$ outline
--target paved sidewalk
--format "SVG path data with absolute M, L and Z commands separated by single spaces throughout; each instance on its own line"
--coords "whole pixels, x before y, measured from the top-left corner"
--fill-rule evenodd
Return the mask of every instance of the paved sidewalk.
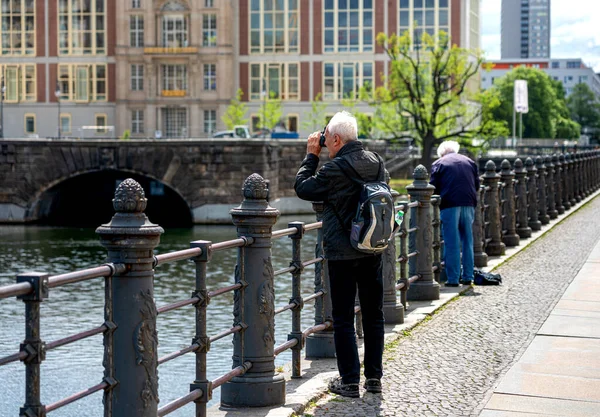
M 600 243 L 597 243 L 591 254 L 552 311 L 521 358 L 513 365 L 497 387 L 481 415 L 482 417 L 539 416 L 568 416 L 577 417 L 600 416 Z

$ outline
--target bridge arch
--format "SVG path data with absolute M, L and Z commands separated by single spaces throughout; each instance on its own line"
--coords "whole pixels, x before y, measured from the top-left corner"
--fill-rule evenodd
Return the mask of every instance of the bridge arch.
M 28 209 L 26 217 L 34 222 L 58 226 L 96 227 L 109 221 L 114 213 L 112 202 L 117 185 L 127 178 L 132 178 L 142 185 L 148 200 L 148 204 L 145 212 L 151 221 L 165 227 L 190 227 L 193 223 L 192 212 L 188 203 L 179 191 L 170 185 L 148 174 L 124 169 L 101 169 L 75 173 L 48 183 L 38 192 Z

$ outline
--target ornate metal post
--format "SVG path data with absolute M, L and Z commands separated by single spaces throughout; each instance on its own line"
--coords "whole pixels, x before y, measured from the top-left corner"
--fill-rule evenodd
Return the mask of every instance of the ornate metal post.
M 418 253 L 414 262 L 409 262 L 409 274 L 412 276 L 417 274 L 421 277 L 411 285 L 407 295 L 409 300 L 439 300 L 440 286 L 433 278 L 432 261 L 432 230 L 431 197 L 434 191 L 435 187 L 428 183 L 428 173 L 426 169 L 422 164 L 415 168 L 413 175 L 414 181 L 411 185 L 407 186 L 407 191 L 411 198 L 411 202 L 419 202 L 418 207 L 412 209 L 410 220 L 411 224 L 411 228 L 417 227 L 416 232 L 411 235 L 409 242 L 410 247 L 415 249 Z
M 398 261 L 400 265 L 400 273 L 398 279 L 398 283 L 404 283 L 404 287 L 401 288 L 401 302 L 405 312 L 407 307 L 407 291 L 410 286 L 408 274 L 408 246 L 407 217 L 410 222 L 410 211 L 407 209 L 408 201 L 403 201 L 402 204 L 405 212 L 404 217 L 397 234 L 400 238 L 399 247 L 399 253 Z
M 538 218 L 543 225 L 549 224 L 549 216 L 547 215 L 546 186 L 546 166 L 544 165 L 544 161 L 542 157 L 538 156 L 535 161 L 536 163 L 536 168 L 538 173 L 537 178 L 537 185 L 538 193 L 537 191 L 538 201 Z
M 520 243 L 520 238 L 516 231 L 516 219 L 515 196 L 515 187 L 514 182 L 515 174 L 511 169 L 510 162 L 506 159 L 501 162 L 501 179 L 504 184 L 504 210 L 503 227 L 502 227 L 505 232 L 503 235 L 502 240 L 506 246 L 516 246 Z
M 382 255 L 382 269 L 384 288 L 384 302 L 383 306 L 385 321 L 385 323 L 392 324 L 399 324 L 404 323 L 404 307 L 398 303 L 397 291 L 396 291 L 395 287 L 397 279 L 396 274 L 396 238 L 391 239 L 388 246 Z M 393 189 L 392 194 L 394 199 L 400 194 Z
M 487 264 L 488 256 L 484 251 L 484 224 L 483 187 L 477 190 L 477 204 L 475 212 L 473 227 L 473 233 L 474 265 L 477 267 L 485 267 Z
M 440 212 L 441 196 L 435 196 L 432 198 L 433 216 L 433 224 L 432 222 L 433 230 L 433 266 L 436 268 L 434 272 L 434 278 L 436 282 L 440 283 L 440 276 L 442 271 L 441 256 L 441 227 Z
M 589 182 L 590 176 L 590 169 L 591 155 L 590 151 L 584 151 L 583 154 L 584 167 L 583 172 L 583 188 L 584 196 L 588 197 L 591 193 L 590 180 Z
M 526 238 L 531 237 L 532 231 L 528 224 L 528 208 L 527 177 L 527 172 L 521 159 L 517 158 L 514 163 L 515 180 L 516 184 L 515 190 L 516 198 L 516 209 L 517 213 L 516 222 L 517 227 L 516 231 L 520 238 Z
M 574 198 L 577 203 L 581 202 L 582 198 L 581 192 L 582 188 L 581 180 L 582 162 L 580 153 L 572 153 L 572 160 L 574 168 L 573 183 L 573 188 Z
M 272 228 L 279 215 L 279 211 L 268 204 L 268 188 L 265 180 L 259 174 L 253 174 L 244 181 L 243 192 L 244 199 L 240 206 L 230 211 L 239 237 L 252 238 L 252 245 L 240 249 L 236 273 L 245 285 L 244 290 L 236 293 L 234 312 L 234 322 L 239 322 L 242 316 L 249 327 L 242 333 L 234 336 L 233 368 L 241 366 L 248 360 L 253 366 L 242 376 L 236 377 L 222 386 L 222 404 L 239 407 L 279 405 L 285 403 L 285 381 L 283 375 L 275 375 L 274 354 L 274 273 L 271 260 Z
M 20 408 L 19 416 L 32 417 L 46 417 L 46 411 L 45 406 L 41 404 L 40 375 L 41 362 L 45 359 L 45 343 L 41 340 L 40 333 L 40 305 L 42 301 L 48 297 L 48 274 L 36 272 L 28 272 L 17 276 L 17 283 L 27 282 L 31 284 L 33 290 L 29 294 L 18 296 L 17 299 L 23 300 L 25 304 L 25 338 L 23 342 L 20 346 L 20 352 L 27 354 L 22 361 L 26 365 L 25 376 L 25 401 L 24 406 Z
M 565 212 L 565 208 L 563 204 L 563 166 L 564 158 L 561 153 L 560 155 L 554 154 L 552 157 L 552 161 L 555 167 L 554 172 L 554 197 L 556 210 L 558 214 L 562 214 Z
M 96 233 L 100 235 L 101 244 L 108 250 L 108 261 L 114 263 L 124 263 L 127 267 L 124 273 L 114 273 L 110 287 L 110 299 L 106 302 L 112 302 L 112 320 L 116 327 L 110 339 L 105 344 L 105 376 L 115 378 L 117 385 L 111 390 L 105 391 L 104 398 L 105 407 L 111 407 L 113 417 L 126 417 L 134 415 L 142 417 L 156 417 L 159 399 L 158 392 L 157 355 L 158 337 L 156 327 L 157 312 L 153 297 L 154 259 L 153 250 L 158 245 L 163 229 L 159 226 L 150 222 L 144 213 L 147 203 L 143 188 L 134 179 L 126 179 L 116 188 L 113 206 L 116 212 L 110 222 L 97 228 Z
M 544 160 L 546 168 L 546 191 L 547 213 L 550 219 L 556 219 L 558 214 L 556 209 L 555 198 L 555 178 L 556 172 L 555 167 L 552 160 L 552 156 L 546 155 Z
M 323 291 L 324 295 L 315 300 L 315 325 L 319 325 L 327 321 L 333 322 L 332 315 L 332 308 L 328 272 L 327 260 L 325 258 L 322 262 L 315 264 L 315 278 L 314 280 L 315 292 Z M 333 328 L 324 331 L 312 334 L 307 338 L 305 354 L 307 358 L 335 358 L 335 348 L 333 336 Z M 315 248 L 315 257 L 319 257 L 323 256 L 323 228 L 318 228 L 317 241 Z M 324 206 L 324 202 L 313 202 L 313 209 L 316 213 L 316 217 L 317 221 L 322 221 Z
M 569 178 L 570 174 L 570 165 L 568 159 L 568 153 L 559 155 L 559 160 L 562 166 L 561 176 L 562 188 L 562 204 L 565 210 L 569 210 L 571 208 L 570 191 L 570 182 Z
M 200 240 L 191 242 L 190 247 L 198 247 L 202 249 L 202 254 L 194 259 L 196 272 L 195 289 L 192 294 L 192 297 L 197 297 L 199 301 L 194 304 L 196 311 L 196 334 L 191 343 L 199 346 L 195 353 L 196 358 L 195 380 L 190 386 L 190 392 L 198 389 L 202 389 L 202 396 L 195 401 L 196 411 L 196 417 L 206 417 L 206 411 L 207 404 L 212 398 L 212 382 L 207 379 L 207 367 L 206 360 L 207 354 L 210 349 L 210 338 L 207 334 L 207 318 L 206 309 L 210 301 L 209 293 L 206 286 L 207 270 L 207 263 L 211 260 L 212 256 L 211 246 L 212 242 Z
M 488 211 L 489 231 L 491 240 L 486 246 L 485 252 L 491 256 L 499 256 L 505 254 L 505 245 L 502 241 L 500 211 L 499 192 L 499 183 L 501 176 L 495 172 L 496 167 L 494 161 L 490 160 L 485 164 L 485 173 L 483 177 L 483 183 L 486 188 L 485 195 L 485 204 L 488 205 Z
M 528 224 L 530 228 L 534 231 L 541 230 L 541 223 L 538 218 L 537 195 L 537 170 L 532 159 L 529 156 L 526 160 L 525 165 L 527 173 L 527 184 L 528 206 L 528 214 L 529 220 Z
M 569 169 L 569 173 L 567 177 L 568 183 L 568 187 L 570 207 L 574 207 L 577 202 L 575 195 L 576 193 L 575 188 L 577 184 L 575 178 L 577 172 L 574 160 L 574 154 L 567 153 L 565 156 L 565 162 L 568 163 Z
M 292 349 L 292 378 L 301 378 L 301 355 L 304 343 L 301 326 L 301 314 L 304 304 L 301 289 L 301 277 L 303 268 L 301 255 L 302 241 L 304 234 L 304 222 L 292 222 L 288 224 L 289 228 L 294 227 L 298 231 L 293 235 L 289 236 L 292 240 L 292 265 L 296 268 L 292 273 L 292 297 L 289 302 L 296 305 L 292 310 L 292 330 L 288 335 L 288 340 L 295 339 L 299 341 Z

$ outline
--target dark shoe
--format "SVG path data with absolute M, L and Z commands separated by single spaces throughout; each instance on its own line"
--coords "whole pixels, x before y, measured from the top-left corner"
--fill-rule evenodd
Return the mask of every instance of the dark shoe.
M 473 281 L 472 280 L 468 281 L 460 280 L 460 284 L 467 286 L 471 286 L 473 283 Z
M 341 377 L 337 377 L 329 383 L 329 388 L 330 392 L 346 397 L 357 398 L 359 397 L 359 388 L 358 384 L 344 384 Z
M 365 380 L 364 387 L 367 392 L 374 393 L 381 393 L 382 391 L 382 387 L 380 379 L 374 378 L 370 378 Z
M 460 285 L 457 283 L 445 283 L 445 287 L 457 287 Z

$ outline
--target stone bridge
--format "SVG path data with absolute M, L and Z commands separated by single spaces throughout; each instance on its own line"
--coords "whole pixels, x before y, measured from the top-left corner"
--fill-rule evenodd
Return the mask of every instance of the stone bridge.
M 43 140 L 13 139 L 0 141 L 0 222 L 9 223 L 41 222 L 64 225 L 87 224 L 95 226 L 100 222 L 109 220 L 112 214 L 110 199 L 117 183 L 129 177 L 136 179 L 153 199 L 146 212 L 154 221 L 167 226 L 188 226 L 194 223 L 231 223 L 229 210 L 241 201 L 240 184 L 253 172 L 269 179 L 270 203 L 284 214 L 313 213 L 311 205 L 294 197 L 293 182 L 297 169 L 306 152 L 305 140 L 234 139 L 152 140 Z M 385 142 L 369 142 L 369 148 L 385 154 Z

